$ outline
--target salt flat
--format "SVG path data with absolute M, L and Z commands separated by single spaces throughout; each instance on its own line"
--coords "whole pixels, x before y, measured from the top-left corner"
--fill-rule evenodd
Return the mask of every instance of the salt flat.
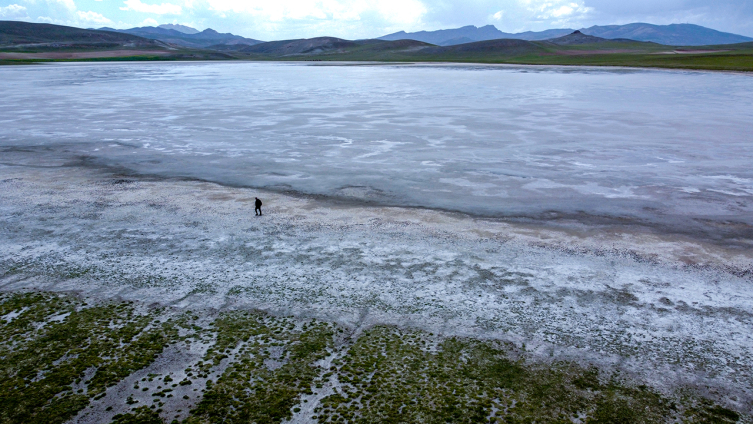
M 68 388 L 81 403 L 74 422 L 97 422 L 135 411 L 154 397 L 150 413 L 190 420 L 209 414 L 235 414 L 237 404 L 213 407 L 203 393 L 250 393 L 247 384 L 262 374 L 271 388 L 292 371 L 295 383 L 273 421 L 319 422 L 400 411 L 408 401 L 416 422 L 459 399 L 449 395 L 471 384 L 466 410 L 497 420 L 568 416 L 569 422 L 608 420 L 629 410 L 648 411 L 642 422 L 698 421 L 715 414 L 726 420 L 753 412 L 753 178 L 749 124 L 753 118 L 753 80 L 744 75 L 614 69 L 445 65 L 315 66 L 267 63 L 68 64 L 1 69 L 5 100 L 0 106 L 0 281 L 3 332 L 12 336 L 0 347 L 24 364 L 24 349 L 47 349 L 34 344 L 83 321 L 105 355 L 78 364 Z M 131 325 L 160 342 L 127 345 L 129 359 L 147 353 L 152 360 L 123 365 L 129 372 L 115 377 L 92 368 L 95 361 L 121 361 L 104 328 L 120 331 Z M 51 344 L 48 363 L 60 371 L 81 347 Z M 319 341 L 297 361 L 286 361 L 309 335 Z M 45 386 L 33 373 L 24 381 L 7 380 L 8 388 Z M 436 388 L 422 403 L 391 391 L 403 386 L 414 396 Z M 35 399 L 43 412 L 48 398 L 14 391 L 18 399 Z M 254 196 L 264 200 L 264 217 L 253 216 Z M 113 324 L 120 310 L 129 311 L 130 321 Z M 400 374 L 418 361 L 426 366 L 413 374 Z M 371 381 L 378 371 L 401 378 Z M 564 383 L 559 390 L 540 392 L 555 380 Z M 264 396 L 251 399 L 245 405 L 265 405 Z M 563 394 L 545 401 L 534 393 Z M 192 378 L 195 385 L 178 386 L 177 380 Z M 371 390 L 385 395 L 368 404 Z M 285 327 L 284 338 L 268 339 Z M 372 368 L 383 357 L 389 366 Z M 1 372 L 17 373 L 12 363 Z

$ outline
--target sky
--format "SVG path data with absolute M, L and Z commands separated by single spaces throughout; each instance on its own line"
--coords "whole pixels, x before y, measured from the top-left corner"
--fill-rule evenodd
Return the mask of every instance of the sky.
M 372 38 L 402 30 L 411 31 L 444 29 L 470 25 L 482 26 L 490 24 L 505 32 L 538 31 L 553 28 L 581 28 L 596 25 L 622 24 L 634 22 L 646 22 L 655 24 L 692 23 L 719 30 L 753 37 L 753 0 L 437 0 L 0 0 L 0 20 L 16 20 L 51 23 L 86 28 L 152 26 L 165 23 L 183 24 L 201 30 L 210 28 L 264 41 L 313 37 L 326 35 L 349 39 Z

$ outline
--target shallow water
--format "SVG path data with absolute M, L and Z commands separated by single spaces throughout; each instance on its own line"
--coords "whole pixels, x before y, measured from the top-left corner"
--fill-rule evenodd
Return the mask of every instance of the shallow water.
M 581 222 L 641 223 L 718 239 L 753 238 L 753 145 L 749 129 L 753 118 L 753 77 L 738 74 L 620 69 L 451 65 L 330 66 L 283 63 L 129 63 L 125 64 L 65 64 L 0 68 L 3 98 L 0 104 L 0 143 L 4 163 L 13 163 L 20 149 L 67 161 L 84 156 L 84 163 L 117 166 L 140 173 L 198 178 L 227 184 L 299 192 L 381 204 L 447 209 L 488 216 L 538 219 L 573 218 Z

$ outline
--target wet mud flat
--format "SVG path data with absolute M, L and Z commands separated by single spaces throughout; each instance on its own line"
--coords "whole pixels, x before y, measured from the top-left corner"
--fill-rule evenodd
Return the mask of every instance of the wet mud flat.
M 544 229 L 426 210 L 335 205 L 318 200 L 193 181 L 147 179 L 69 167 L 1 166 L 0 171 L 0 284 L 1 288 L 5 399 L 3 421 L 96 422 L 160 419 L 193 422 L 282 422 L 407 421 L 498 422 L 614 422 L 619 415 L 631 422 L 750 422 L 753 379 L 750 252 L 677 236 L 643 232 Z M 265 200 L 265 217 L 252 216 L 255 195 Z

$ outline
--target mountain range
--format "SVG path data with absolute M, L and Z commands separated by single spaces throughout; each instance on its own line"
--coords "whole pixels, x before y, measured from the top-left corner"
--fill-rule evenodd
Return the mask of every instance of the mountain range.
M 594 26 L 578 30 L 583 34 L 608 39 L 626 39 L 678 46 L 689 46 L 731 44 L 753 41 L 753 38 L 719 31 L 696 25 L 688 24 L 657 25 L 642 23 L 634 23 L 625 25 Z M 431 31 L 422 31 L 410 33 L 402 31 L 380 37 L 379 39 L 391 41 L 391 40 L 408 39 L 444 46 L 496 39 L 515 39 L 531 41 L 547 40 L 572 33 L 575 29 L 553 29 L 536 32 L 506 33 L 499 30 L 494 25 L 487 25 L 482 27 L 466 26 L 460 28 Z
M 352 41 L 331 37 L 326 37 L 268 42 L 236 49 L 234 53 L 248 55 L 250 59 L 321 60 L 365 60 L 392 61 L 407 60 L 438 61 L 449 59 L 464 61 L 478 58 L 491 59 L 544 55 L 559 55 L 565 52 L 590 55 L 608 52 L 639 53 L 652 53 L 664 50 L 668 47 L 653 43 L 622 39 L 607 39 L 584 34 L 577 30 L 564 36 L 541 41 L 534 41 L 506 38 L 488 40 L 444 46 L 438 46 L 426 42 L 408 39 L 392 40 L 369 39 Z
M 197 29 L 183 25 L 177 24 L 163 24 L 158 26 L 158 28 L 169 29 L 175 30 L 182 33 L 187 34 L 196 34 L 200 32 Z
M 697 25 L 686 24 L 657 25 L 642 23 L 634 23 L 623 25 L 594 26 L 580 29 L 580 33 L 606 39 L 625 39 L 677 46 L 690 46 L 732 44 L 753 41 L 753 38 L 719 31 Z M 516 39 L 530 41 L 544 41 L 574 33 L 574 29 L 565 28 L 515 33 L 502 32 L 492 25 L 488 25 L 480 27 L 471 26 L 433 31 L 422 31 L 410 33 L 402 31 L 377 38 L 388 42 L 404 39 L 419 41 L 440 46 L 446 46 L 498 39 Z M 101 30 L 125 33 L 188 48 L 206 48 L 225 51 L 237 51 L 245 47 L 259 44 L 264 42 L 228 33 L 220 33 L 212 29 L 200 31 L 184 25 L 164 24 L 157 27 L 142 27 L 120 30 L 109 28 L 99 28 Z
M 54 25 L 0 20 L 0 65 L 26 63 L 41 60 L 247 60 L 422 62 L 495 63 L 503 64 L 617 66 L 753 71 L 753 42 L 697 47 L 681 47 L 623 38 L 610 39 L 575 31 L 565 35 L 544 40 L 529 40 L 505 38 L 466 42 L 444 46 L 410 39 L 386 40 L 381 39 L 347 40 L 331 37 L 263 42 L 209 30 L 193 33 L 190 28 L 166 28 L 146 27 L 122 31 L 108 30 L 90 30 Z M 626 30 L 618 27 L 604 29 L 613 37 L 623 35 Z M 494 36 L 496 27 L 483 30 Z M 447 29 L 442 36 L 457 36 Z M 476 36 L 472 30 L 461 37 Z M 175 39 L 190 46 L 182 47 Z M 143 33 L 147 38 L 129 32 Z M 546 36 L 539 33 L 528 36 Z M 195 45 L 208 45 L 201 48 Z
M 105 27 L 98 29 L 102 31 L 106 31 L 130 34 L 148 39 L 157 40 L 167 43 L 183 47 L 194 48 L 206 48 L 222 50 L 223 46 L 244 45 L 253 45 L 263 43 L 261 41 L 240 36 L 228 33 L 220 33 L 212 29 L 207 29 L 201 32 L 193 28 L 181 25 L 164 24 L 157 27 L 147 26 L 121 30 Z
M 347 40 L 331 37 L 278 41 L 263 43 L 251 46 L 240 46 L 230 53 L 238 59 L 257 60 L 384 62 L 434 62 L 565 65 L 652 67 L 749 71 L 753 70 L 753 42 L 701 47 L 680 47 L 627 39 L 608 39 L 585 34 L 577 30 L 569 34 L 551 39 L 534 41 L 508 38 L 486 40 L 443 46 L 410 39 L 388 40 L 371 39 L 363 40 Z

